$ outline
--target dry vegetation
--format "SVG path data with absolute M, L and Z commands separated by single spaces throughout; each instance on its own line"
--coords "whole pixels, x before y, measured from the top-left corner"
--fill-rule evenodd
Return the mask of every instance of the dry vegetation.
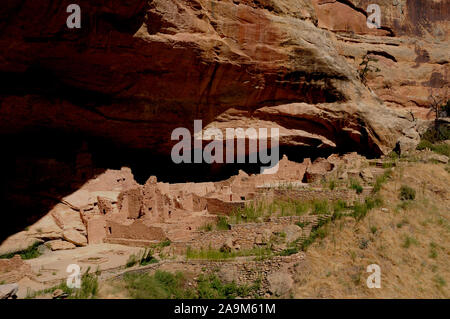
M 450 270 L 449 260 L 450 248 L 450 198 L 448 188 L 450 178 L 447 166 L 435 164 L 403 163 L 395 168 L 391 179 L 380 189 L 384 203 L 382 207 L 371 211 L 359 222 L 352 218 L 346 217 L 328 225 L 326 237 L 312 244 L 307 253 L 307 263 L 298 266 L 297 272 L 295 298 L 450 298 Z M 378 264 L 381 268 L 382 287 L 378 289 L 367 289 L 366 280 L 370 274 L 365 271 L 369 264 Z M 404 184 L 412 188 L 416 191 L 415 199 L 410 201 L 399 200 L 400 189 Z

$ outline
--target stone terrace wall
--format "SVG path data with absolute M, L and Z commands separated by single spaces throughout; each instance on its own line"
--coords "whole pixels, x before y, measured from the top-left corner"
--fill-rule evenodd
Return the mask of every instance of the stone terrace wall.
M 212 214 L 223 215 L 229 215 L 235 210 L 239 208 L 243 208 L 244 207 L 246 202 L 244 201 L 237 201 L 229 202 L 225 201 L 215 198 L 206 198 L 206 207 L 208 211 Z
M 116 277 L 120 278 L 126 273 L 153 273 L 157 270 L 172 272 L 177 272 L 177 271 L 193 273 L 198 275 L 203 274 L 207 275 L 212 274 L 216 274 L 223 282 L 235 282 L 241 285 L 253 285 L 260 280 L 260 288 L 257 293 L 262 296 L 269 292 L 273 292 L 274 288 L 271 284 L 269 278 L 280 274 L 284 274 L 292 278 L 296 266 L 303 261 L 305 257 L 304 253 L 298 253 L 290 256 L 277 256 L 267 259 L 259 261 L 243 258 L 234 260 L 222 261 L 195 260 L 181 261 L 164 260 L 159 263 L 125 271 Z M 289 284 L 287 281 L 285 284 L 286 293 L 289 289 Z
M 281 232 L 285 226 L 294 224 L 298 222 L 304 222 L 308 224 L 303 230 L 301 237 L 308 237 L 312 227 L 316 226 L 318 221 L 318 216 L 314 215 L 308 215 L 306 216 L 291 216 L 270 218 L 268 222 L 258 223 L 247 223 L 231 225 L 231 230 L 215 231 L 204 232 L 200 231 L 192 240 L 185 242 L 173 242 L 171 246 L 176 253 L 184 253 L 188 247 L 195 249 L 220 249 L 226 242 L 231 240 L 234 246 L 239 245 L 240 249 L 251 249 L 257 246 L 268 242 L 272 234 L 277 232 Z
M 347 202 L 351 204 L 357 201 L 362 202 L 371 192 L 373 188 L 371 187 L 363 187 L 363 191 L 361 194 L 357 194 L 355 190 L 351 189 L 336 189 L 332 190 L 328 189 L 307 189 L 309 188 L 299 189 L 286 190 L 280 189 L 272 189 L 271 192 L 273 192 L 273 198 L 286 200 L 288 199 L 304 201 L 313 200 L 328 200 L 333 201 L 342 200 Z

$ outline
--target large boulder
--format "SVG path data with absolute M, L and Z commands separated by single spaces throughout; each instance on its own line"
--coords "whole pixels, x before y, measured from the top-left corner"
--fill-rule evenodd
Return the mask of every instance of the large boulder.
M 64 231 L 63 236 L 64 239 L 69 242 L 77 246 L 86 246 L 88 242 L 86 236 L 83 235 L 79 232 L 73 229 L 69 229 L 69 230 Z
M 396 146 L 396 150 L 397 150 L 399 154 L 403 155 L 415 150 L 420 141 L 420 136 L 417 131 L 413 128 L 408 128 L 404 130 L 403 129 L 404 136 L 401 136 L 398 141 Z
M 75 210 L 64 204 L 57 204 L 50 212 L 56 223 L 61 229 L 65 230 L 74 229 L 83 233 L 86 234 L 86 228 L 81 218 L 80 212 Z
M 294 241 L 300 237 L 302 236 L 302 228 L 296 225 L 288 225 L 283 228 L 283 232 L 286 234 L 286 238 L 285 239 L 287 243 L 293 242 Z
M 287 297 L 287 294 L 290 293 L 293 287 L 294 281 L 289 273 L 283 272 L 275 272 L 268 275 L 267 278 L 269 285 L 269 291 L 273 294 L 279 297 Z
M 66 241 L 60 240 L 54 240 L 46 242 L 46 244 L 52 251 L 63 250 L 67 250 L 76 248 L 76 246 L 72 243 Z
M 27 232 L 28 236 L 44 240 L 51 240 L 58 239 L 62 238 L 62 234 L 63 230 L 58 226 L 55 220 L 51 214 L 47 214 L 37 222 L 31 226 L 29 228 Z

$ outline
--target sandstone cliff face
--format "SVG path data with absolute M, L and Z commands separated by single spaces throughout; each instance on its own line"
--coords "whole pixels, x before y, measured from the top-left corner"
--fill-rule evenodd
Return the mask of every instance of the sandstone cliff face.
M 10 1 L 0 9 L 1 23 L 0 54 L 3 83 L 1 103 L 1 133 L 10 133 L 37 127 L 46 127 L 104 137 L 132 148 L 147 148 L 167 154 L 170 150 L 170 132 L 177 127 L 192 127 L 193 119 L 203 119 L 204 125 L 217 122 L 230 126 L 228 113 L 239 114 L 244 126 L 262 120 L 285 129 L 291 137 L 283 140 L 286 145 L 301 145 L 339 150 L 356 150 L 370 154 L 379 154 L 392 149 L 404 129 L 412 125 L 407 118 L 391 111 L 385 106 L 424 107 L 427 87 L 447 86 L 448 52 L 448 1 L 434 1 L 430 7 L 419 1 L 381 1 L 383 28 L 369 30 L 365 23 L 365 8 L 370 1 L 321 1 L 297 0 L 257 1 L 155 0 L 103 1 L 79 1 L 82 9 L 82 29 L 69 30 L 65 24 L 68 1 L 40 3 L 33 1 Z M 368 85 L 379 97 L 362 84 L 357 75 L 357 66 L 366 52 L 377 56 L 382 71 L 369 79 Z
M 414 0 L 394 0 L 376 1 L 381 8 L 381 29 L 368 29 L 365 23 L 366 15 L 362 10 L 375 1 L 365 0 L 343 1 L 318 1 L 314 1 L 318 13 L 319 25 L 333 32 L 336 36 L 336 43 L 339 54 L 345 57 L 347 61 L 357 67 L 365 54 L 378 60 L 374 65 L 380 71 L 368 74 L 368 85 L 384 102 L 389 107 L 411 110 L 416 118 L 427 118 L 430 94 L 448 99 L 449 67 L 449 33 L 450 1 L 446 0 L 438 1 Z

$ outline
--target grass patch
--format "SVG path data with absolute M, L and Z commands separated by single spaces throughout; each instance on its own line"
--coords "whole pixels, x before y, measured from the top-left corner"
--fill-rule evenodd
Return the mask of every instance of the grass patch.
M 355 190 L 357 194 L 361 194 L 363 192 L 363 188 L 357 180 L 351 180 L 350 183 L 350 187 L 349 185 L 350 189 L 351 189 Z
M 403 248 L 409 248 L 412 244 L 416 246 L 418 245 L 418 242 L 414 237 L 406 236 L 402 245 Z
M 186 280 L 183 274 L 180 272 L 173 274 L 157 270 L 154 275 L 144 274 L 137 274 L 129 273 L 124 275 L 125 287 L 132 298 L 139 299 L 177 299 L 194 298 L 195 294 L 193 290 L 186 287 Z
M 334 190 L 336 187 L 336 181 L 334 180 L 330 180 L 328 186 L 330 190 Z
M 343 200 L 339 200 L 333 203 L 333 213 L 336 214 L 341 214 L 341 213 L 349 208 L 348 204 L 344 201 Z
M 402 221 L 398 223 L 397 223 L 396 227 L 397 225 L 397 228 L 401 228 L 405 225 L 409 223 L 407 219 L 402 219 Z
M 228 222 L 232 224 L 261 221 L 266 217 L 275 216 L 279 217 L 286 216 L 301 216 L 310 213 L 314 215 L 321 215 L 341 212 L 349 208 L 348 207 L 347 203 L 342 200 L 331 202 L 325 199 L 318 199 L 305 201 L 303 200 L 291 200 L 276 200 L 269 204 L 259 203 L 235 210 L 230 216 L 228 220 L 219 221 L 222 229 L 230 229 Z
M 428 131 L 424 133 L 420 142 L 417 147 L 417 150 L 429 149 L 434 152 L 440 154 L 445 155 L 450 157 L 450 145 L 445 143 L 439 143 L 441 142 L 450 139 L 450 125 L 439 125 L 437 126 L 431 127 Z
M 125 286 L 131 297 L 137 299 L 233 299 L 237 297 L 246 297 L 255 296 L 255 294 L 260 288 L 261 284 L 261 280 L 257 280 L 252 286 L 244 285 L 239 285 L 234 282 L 228 283 L 224 283 L 215 275 L 200 275 L 194 284 L 188 282 L 184 274 L 180 272 L 173 274 L 168 272 L 157 270 L 154 275 L 144 274 L 127 274 L 124 276 Z
M 139 264 L 142 266 L 148 265 L 149 264 L 158 263 L 158 261 L 153 255 L 153 250 L 149 248 L 150 249 L 145 249 L 145 250 L 140 259 Z
M 229 226 L 228 219 L 226 217 L 222 216 L 220 216 L 217 221 L 216 228 L 218 230 L 229 230 L 230 228 L 230 224 Z
M 200 227 L 199 230 L 207 232 L 215 230 L 231 230 L 230 225 L 228 221 L 228 218 L 224 216 L 220 216 L 215 224 L 209 223 Z M 245 212 L 239 210 L 234 212 L 235 214 L 239 214 L 243 215 L 240 217 L 247 219 L 248 217 L 249 216 L 245 213 L 247 212 L 245 209 Z M 251 214 L 250 213 L 250 217 L 252 221 L 258 217 L 252 218 L 255 217 Z M 233 217 L 237 218 L 237 215 Z
M 422 137 L 422 141 L 425 141 L 429 143 L 435 143 L 446 140 L 450 139 L 450 125 L 446 124 L 440 124 L 429 128 L 423 135 Z
M 60 284 L 53 287 L 42 290 L 36 291 L 32 291 L 28 290 L 25 299 L 34 299 L 40 296 L 42 296 L 48 294 L 52 294 L 55 290 L 60 289 L 65 293 L 69 295 L 71 295 L 73 291 L 73 289 L 72 289 L 67 286 L 65 281 L 64 281 Z
M 245 207 L 234 210 L 226 222 L 222 221 L 220 227 L 229 230 L 229 224 L 235 224 L 253 222 L 259 222 L 266 217 L 275 216 L 301 216 L 307 213 L 311 210 L 314 210 L 315 201 L 302 201 L 289 199 L 291 200 L 276 200 L 269 204 L 262 202 L 255 203 L 248 205 Z
M 373 186 L 373 193 L 378 193 L 381 189 L 382 185 L 389 179 L 392 174 L 392 170 L 390 169 L 386 169 L 384 173 L 376 178 L 376 180 Z
M 165 247 L 167 247 L 171 245 L 171 241 L 168 239 L 165 240 L 160 242 L 159 243 L 150 245 L 149 249 L 150 248 L 156 249 L 160 250 Z
M 445 279 L 438 275 L 436 275 L 433 279 L 433 280 L 437 285 L 439 287 L 443 287 L 447 285 L 446 281 L 445 280 Z
M 437 250 L 437 245 L 433 242 L 431 243 L 430 244 L 430 250 L 429 257 L 433 259 L 436 259 L 438 255 Z
M 126 263 L 126 268 L 129 268 L 134 266 L 138 264 L 141 266 L 143 266 L 154 263 L 157 263 L 158 261 L 159 260 L 154 257 L 153 256 L 153 250 L 150 248 L 146 248 L 143 252 L 137 255 L 134 254 L 130 255 Z
M 129 268 L 134 266 L 138 263 L 138 259 L 136 255 L 135 254 L 131 254 L 133 255 L 130 255 L 127 261 L 125 266 L 127 267 L 125 268 Z
M 319 215 L 324 214 L 328 214 L 330 209 L 328 201 L 324 200 L 313 200 L 312 203 L 312 214 Z
M 42 255 L 38 250 L 38 246 L 42 245 L 40 244 L 42 243 L 36 242 L 25 250 L 12 253 L 4 254 L 5 255 L 0 255 L 0 259 L 9 259 L 13 258 L 17 254 L 21 256 L 21 258 L 25 260 L 30 259 L 36 258 Z
M 310 222 L 306 221 L 304 222 L 297 222 L 296 225 L 302 228 L 303 228 L 310 224 Z
M 198 230 L 201 231 L 207 232 L 212 231 L 214 227 L 213 226 L 211 223 L 208 223 L 204 225 L 199 227 Z
M 91 299 L 96 298 L 96 297 L 98 293 L 98 280 L 96 275 L 94 274 L 90 274 L 89 271 L 89 267 L 88 269 L 83 275 L 81 279 L 82 280 L 80 289 L 75 289 L 74 291 L 70 297 L 72 299 Z
M 235 224 L 249 222 L 254 222 L 261 217 L 263 217 L 272 212 L 268 211 L 265 203 L 261 202 L 256 203 L 252 203 L 242 208 L 235 209 L 232 213 L 229 218 L 230 223 L 234 223 Z
M 281 251 L 279 255 L 282 256 L 289 256 L 295 254 L 299 252 L 299 248 L 297 247 L 290 247 L 292 248 L 283 249 L 285 250 Z
M 92 299 L 97 297 L 98 293 L 98 280 L 97 275 L 89 273 L 90 268 L 88 268 L 81 278 L 81 285 L 80 289 L 72 288 L 67 287 L 66 281 L 61 282 L 60 284 L 50 288 L 38 291 L 33 292 L 29 291 L 27 293 L 26 299 L 32 299 L 48 294 L 52 294 L 55 290 L 59 289 L 68 295 L 67 299 Z
M 353 217 L 358 221 L 364 218 L 371 209 L 378 207 L 380 207 L 383 203 L 381 198 L 377 196 L 373 198 L 369 197 L 365 199 L 364 203 L 355 203 L 353 207 L 352 206 L 352 211 L 350 215 L 351 216 Z
M 237 297 L 245 298 L 246 297 L 255 297 L 257 292 L 261 286 L 261 280 L 256 280 L 254 284 L 250 286 L 248 285 L 239 285 L 234 282 L 228 283 L 224 283 L 215 275 L 211 275 L 207 276 L 203 275 L 198 279 L 197 286 L 197 295 L 199 299 L 234 299 Z

